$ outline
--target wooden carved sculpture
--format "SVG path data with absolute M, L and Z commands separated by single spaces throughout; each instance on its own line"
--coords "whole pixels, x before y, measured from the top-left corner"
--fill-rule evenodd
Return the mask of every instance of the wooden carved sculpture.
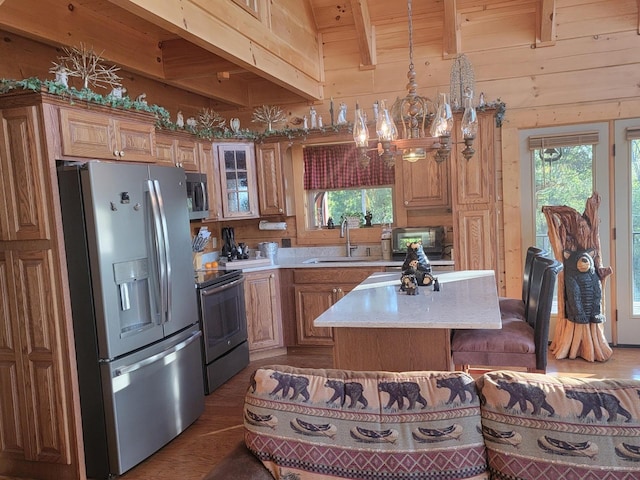
M 556 258 L 564 259 L 566 252 L 593 251 L 592 257 L 596 273 L 600 280 L 604 292 L 606 278 L 612 274 L 612 267 L 602 267 L 599 227 L 598 209 L 601 198 L 596 191 L 587 199 L 584 213 L 580 215 L 576 210 L 567 206 L 543 206 L 542 211 L 547 220 L 549 239 Z M 604 335 L 602 322 L 590 321 L 582 324 L 568 319 L 565 292 L 565 271 L 558 274 L 558 319 L 553 340 L 549 349 L 556 359 L 581 357 L 588 361 L 607 361 L 613 353 Z M 604 294 L 602 294 L 600 311 L 604 312 Z

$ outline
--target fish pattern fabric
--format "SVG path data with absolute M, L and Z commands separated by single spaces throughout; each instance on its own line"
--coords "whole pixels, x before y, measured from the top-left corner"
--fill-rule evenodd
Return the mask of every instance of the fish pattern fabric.
M 473 378 L 463 372 L 359 372 L 325 369 L 306 369 L 283 366 L 272 366 L 256 369 L 245 398 L 244 415 L 246 445 L 262 462 L 276 479 L 318 480 L 323 479 L 387 479 L 408 480 L 426 478 L 437 480 L 470 479 L 488 479 L 484 441 L 481 429 L 479 399 Z
M 498 480 L 551 480 L 566 479 L 631 480 L 640 478 L 640 380 L 573 378 L 507 371 L 497 371 L 485 374 L 477 380 L 479 394 L 482 399 L 482 431 L 486 444 L 491 478 Z

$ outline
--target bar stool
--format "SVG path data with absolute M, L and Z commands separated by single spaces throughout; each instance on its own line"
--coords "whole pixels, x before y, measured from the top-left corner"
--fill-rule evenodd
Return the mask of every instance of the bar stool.
M 502 319 L 502 328 L 498 330 L 490 329 L 470 329 L 454 330 L 451 341 L 452 358 L 457 370 L 469 371 L 470 365 L 493 368 L 524 367 L 530 372 L 546 373 L 550 316 L 557 275 L 562 268 L 562 264 L 556 260 L 541 256 L 535 256 L 532 264 L 530 280 L 529 296 L 525 313 L 525 321 L 518 317 L 506 317 Z

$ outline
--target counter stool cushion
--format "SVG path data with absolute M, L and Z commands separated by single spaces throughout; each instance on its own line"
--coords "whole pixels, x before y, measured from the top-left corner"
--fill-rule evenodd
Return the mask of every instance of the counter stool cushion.
M 473 378 L 462 372 L 362 372 L 328 369 L 306 369 L 283 366 L 271 366 L 257 369 L 245 398 L 244 412 L 246 446 L 260 460 L 276 479 L 320 480 L 329 478 L 410 480 L 419 478 L 448 479 L 487 479 L 485 449 L 480 427 L 480 406 Z
M 502 328 L 498 330 L 492 329 L 478 329 L 456 330 L 453 336 L 451 348 L 455 355 L 455 365 L 510 365 L 535 369 L 536 365 L 534 333 L 533 327 L 519 317 L 502 318 Z

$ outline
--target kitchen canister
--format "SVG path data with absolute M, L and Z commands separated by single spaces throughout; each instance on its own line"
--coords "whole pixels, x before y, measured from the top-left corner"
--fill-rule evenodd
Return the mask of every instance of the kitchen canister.
M 261 253 L 263 257 L 268 258 L 272 264 L 276 264 L 278 248 L 278 243 L 274 242 L 258 242 L 258 248 Z

